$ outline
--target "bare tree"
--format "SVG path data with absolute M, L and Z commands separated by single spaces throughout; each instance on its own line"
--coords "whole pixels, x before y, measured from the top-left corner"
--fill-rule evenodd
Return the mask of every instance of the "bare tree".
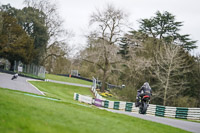
M 61 45 L 52 45 L 48 51 L 50 53 L 46 53 L 50 56 L 47 57 L 45 66 L 48 72 L 50 73 L 61 74 L 65 74 L 66 72 L 69 73 L 70 71 L 70 67 L 71 63 L 70 62 L 66 57 L 66 51 L 62 51 L 64 50 L 59 46 Z
M 187 89 L 188 82 L 187 81 L 185 75 L 191 71 L 189 68 L 192 66 L 187 62 L 186 54 L 181 51 L 181 48 L 172 44 L 170 45 L 163 45 L 163 50 L 157 53 L 155 53 L 155 66 L 153 66 L 153 71 L 152 71 L 155 77 L 158 81 L 157 85 L 155 86 L 159 89 L 155 91 L 155 97 L 163 99 L 163 105 L 166 105 L 169 99 L 174 97 L 180 93 L 180 92 L 185 90 L 186 89 Z
M 112 65 L 113 65 L 120 62 L 120 58 L 118 54 L 117 56 L 118 48 L 116 45 L 112 45 L 106 44 L 104 43 L 108 43 L 103 40 L 99 40 L 98 45 L 97 44 L 94 48 L 86 50 L 84 54 L 84 56 L 82 56 L 82 59 L 87 62 L 95 65 L 100 69 L 103 74 L 102 75 L 102 86 L 101 91 L 104 91 L 105 87 L 105 83 L 107 80 L 112 69 Z
M 114 7 L 110 5 L 106 5 L 108 6 L 102 11 L 98 10 L 91 15 L 90 20 L 90 26 L 94 26 L 95 28 L 95 38 L 91 36 L 89 36 L 89 43 L 90 43 L 95 44 L 96 48 L 88 50 L 83 59 L 83 60 L 93 64 L 97 65 L 102 72 L 103 72 L 102 85 L 101 91 L 104 91 L 105 87 L 105 82 L 107 81 L 112 65 L 118 62 L 120 62 L 117 54 L 118 50 L 117 46 L 115 46 L 115 45 L 119 38 L 120 33 L 122 33 L 121 29 L 124 25 L 123 24 L 127 16 L 123 12 L 123 11 Z M 91 44 L 89 45 L 92 46 Z
M 112 45 L 116 43 L 118 41 L 119 37 L 119 36 L 122 32 L 123 27 L 124 27 L 126 22 L 127 14 L 125 14 L 122 10 L 118 9 L 111 5 L 107 5 L 107 7 L 102 11 L 101 11 L 97 9 L 95 13 L 94 11 L 92 15 L 91 14 L 90 25 L 94 25 L 97 26 L 98 30 L 96 30 L 99 35 L 98 35 L 101 39 L 106 40 L 108 41 L 110 45 Z

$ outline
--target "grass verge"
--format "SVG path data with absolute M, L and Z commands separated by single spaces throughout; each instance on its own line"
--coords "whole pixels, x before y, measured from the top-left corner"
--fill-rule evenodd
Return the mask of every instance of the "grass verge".
M 84 95 L 86 95 L 92 97 L 92 92 L 91 94 L 90 88 L 81 87 L 68 85 L 55 83 L 50 82 L 36 81 L 28 81 L 32 84 L 47 95 L 47 96 L 55 98 L 60 99 L 63 101 L 70 102 L 76 102 L 73 99 L 74 93 L 78 93 Z
M 4 89 L 0 88 L 0 131 L 4 133 L 12 132 L 21 133 L 45 133 L 84 133 L 126 133 L 139 132 L 141 133 L 146 132 L 153 133 L 157 132 L 168 133 L 179 132 L 183 133 L 187 131 L 176 128 L 169 126 L 132 117 L 120 114 L 113 113 L 103 110 L 98 109 L 92 106 L 79 106 L 80 103 L 73 100 L 72 94 L 73 90 L 72 88 L 65 86 L 66 91 L 62 90 L 63 88 L 57 84 L 50 84 L 46 82 L 41 82 L 37 83 L 34 83 L 34 85 L 42 87 L 47 86 L 43 89 L 54 95 L 56 97 L 62 97 L 59 99 L 64 99 L 64 101 L 55 101 L 28 96 L 21 93 L 17 93 L 12 90 Z M 66 97 L 57 93 L 53 89 L 60 88 L 66 95 Z M 74 92 L 78 92 L 82 90 L 80 89 L 74 88 Z M 83 93 L 88 93 L 88 91 L 84 89 Z M 50 85 L 52 87 L 49 89 Z M 71 98 L 68 96 L 72 96 Z
M 88 85 L 92 85 L 92 82 L 85 81 L 80 79 L 67 77 L 63 76 L 56 75 L 50 74 L 46 74 L 46 79 L 49 79 L 59 81 L 67 82 L 81 84 Z

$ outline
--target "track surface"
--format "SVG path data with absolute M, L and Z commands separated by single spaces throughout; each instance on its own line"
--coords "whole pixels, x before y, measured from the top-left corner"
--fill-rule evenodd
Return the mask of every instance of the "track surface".
M 13 75 L 4 73 L 0 73 L 0 87 L 5 88 L 16 90 L 27 92 L 41 95 L 45 95 L 35 87 L 26 81 L 29 80 L 34 80 L 32 79 L 18 76 L 18 78 L 13 80 L 11 80 L 11 79 Z
M 74 83 L 65 82 L 52 80 L 48 79 L 48 82 L 51 82 L 63 84 L 75 86 L 84 87 L 91 88 L 91 85 L 86 85 Z
M 155 122 L 160 123 L 171 126 L 182 129 L 188 131 L 196 133 L 200 133 L 200 123 L 187 121 L 183 120 L 174 119 L 170 118 L 161 117 L 149 115 L 144 115 L 136 113 L 130 112 L 128 112 L 116 110 L 104 108 L 100 108 L 103 109 L 104 109 L 111 112 L 123 114 L 128 115 L 130 116 L 139 118 Z

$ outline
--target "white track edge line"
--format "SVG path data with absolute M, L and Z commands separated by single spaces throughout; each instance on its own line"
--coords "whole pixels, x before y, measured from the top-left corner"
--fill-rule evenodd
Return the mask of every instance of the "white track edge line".
M 36 87 L 27 81 L 38 81 L 36 80 L 26 79 L 26 82 L 30 84 L 32 86 L 43 95 L 46 95 Z

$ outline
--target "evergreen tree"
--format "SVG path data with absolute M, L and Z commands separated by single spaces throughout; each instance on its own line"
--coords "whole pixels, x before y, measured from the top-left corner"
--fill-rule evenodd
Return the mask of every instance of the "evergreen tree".
M 149 19 L 142 19 L 139 21 L 140 25 L 140 27 L 139 31 L 144 33 L 148 35 L 149 37 L 153 37 L 164 41 L 169 44 L 173 42 L 177 42 L 177 44 L 183 46 L 183 48 L 184 48 L 189 51 L 197 47 L 195 44 L 197 42 L 190 39 L 188 34 L 184 35 L 180 35 L 178 32 L 180 31 L 180 27 L 183 26 L 183 22 L 179 22 L 175 20 L 175 16 L 170 13 L 166 11 L 163 13 L 162 13 L 158 11 L 156 12 L 156 16 Z
M 127 60 L 131 57 L 127 54 L 129 54 L 129 42 L 127 38 L 126 37 L 122 37 L 119 44 L 120 48 L 119 52 L 117 53 L 121 55 L 124 60 Z

